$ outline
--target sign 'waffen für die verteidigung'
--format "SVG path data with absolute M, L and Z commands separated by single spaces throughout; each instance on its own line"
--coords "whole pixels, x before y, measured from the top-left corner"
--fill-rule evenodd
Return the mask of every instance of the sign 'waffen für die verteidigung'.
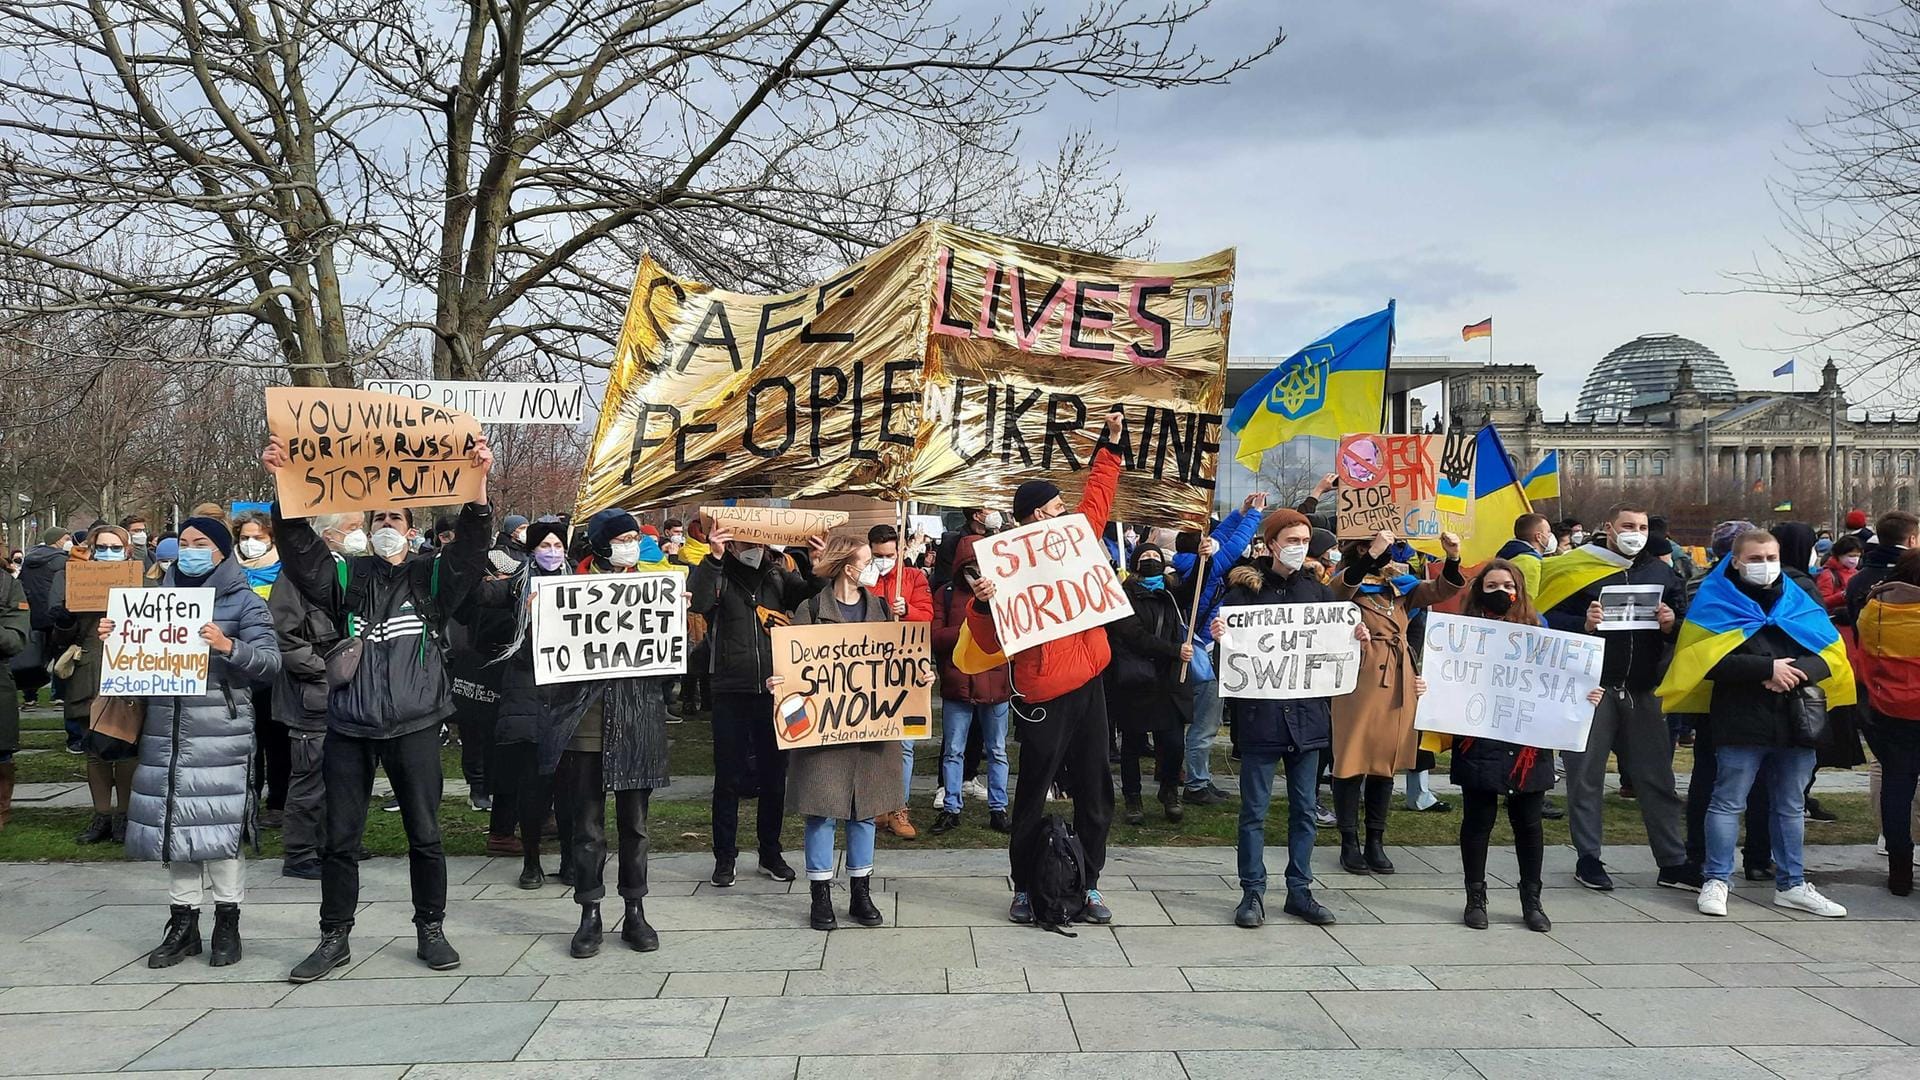
M 1133 610 L 1107 557 L 1104 545 L 1083 514 L 1071 513 L 1019 527 L 979 541 L 976 550 L 982 575 L 994 583 L 995 593 L 989 604 L 1003 652 L 1010 656 L 1042 644 L 1127 617 Z
M 1584 752 L 1595 710 L 1587 695 L 1598 686 L 1606 646 L 1603 638 L 1526 625 L 1434 612 L 1428 616 L 1422 672 L 1428 691 L 1419 700 L 1415 723 L 1417 730 L 1490 739 L 1544 749 Z
M 99 694 L 103 696 L 151 696 L 196 697 L 206 693 L 211 651 L 199 631 L 214 618 L 214 590 L 210 588 L 115 589 L 109 592 L 106 618 L 114 623 L 112 632 L 103 642 L 103 663 Z
M 1362 644 L 1354 638 L 1361 613 L 1351 602 L 1225 606 L 1219 611 L 1226 631 L 1221 640 L 1220 691 L 1225 698 L 1287 699 L 1339 696 L 1351 693 L 1356 686 Z
M 531 621 L 535 682 L 540 685 L 634 677 L 684 674 L 687 664 L 685 578 L 677 572 L 536 577 L 530 582 Z

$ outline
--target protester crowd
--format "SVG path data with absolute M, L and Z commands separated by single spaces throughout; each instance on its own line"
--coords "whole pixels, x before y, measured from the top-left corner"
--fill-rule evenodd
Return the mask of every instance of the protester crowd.
M 1806 877 L 1803 841 L 1815 769 L 1860 765 L 1869 746 L 1892 893 L 1912 891 L 1914 798 L 1920 766 L 1920 518 L 1895 511 L 1831 537 L 1798 523 L 1721 522 L 1697 567 L 1652 508 L 1621 504 L 1591 526 L 1525 514 L 1497 558 L 1466 567 L 1451 533 L 1424 552 L 1391 533 L 1339 541 L 1316 497 L 1286 508 L 1255 496 L 1204 532 L 1114 525 L 1123 422 L 1108 416 L 1076 504 L 1045 479 L 1021 484 L 1003 510 L 971 507 L 943 538 L 904 536 L 891 524 L 783 549 L 745 541 L 704 515 L 649 524 L 618 508 L 580 522 L 497 514 L 485 495 L 433 522 L 400 507 L 303 519 L 202 506 L 162 538 L 142 518 L 47 533 L 0 577 L 0 650 L 10 672 L 0 703 L 0 828 L 9 814 L 21 706 L 47 685 L 63 712 L 68 752 L 84 756 L 94 812 L 78 843 L 124 843 L 128 856 L 167 864 L 170 919 L 148 963 L 161 968 L 202 953 L 201 906 L 212 891 L 211 964 L 240 961 L 245 849 L 264 827 L 282 831 L 285 875 L 321 881 L 318 944 L 289 976 L 306 983 L 348 964 L 375 771 L 385 771 L 407 840 L 418 959 L 436 971 L 461 963 L 446 926 L 447 879 L 440 824 L 443 740 L 456 731 L 472 810 L 489 815 L 488 853 L 522 859 L 521 888 L 568 884 L 581 911 L 572 956 L 600 951 L 608 858 L 622 905 L 620 940 L 640 952 L 661 947 L 645 911 L 651 798 L 669 783 L 669 726 L 710 708 L 716 765 L 711 810 L 712 886 L 737 884 L 741 800 L 757 801 L 752 871 L 794 882 L 779 840 L 788 813 L 803 819 L 811 926 L 835 929 L 835 845 L 844 845 L 851 922 L 882 923 L 869 891 L 878 829 L 914 836 L 906 811 L 916 751 L 939 757 L 933 835 L 959 828 L 970 798 L 1008 841 L 1013 923 L 1110 922 L 1100 883 L 1113 816 L 1145 822 L 1148 767 L 1160 818 L 1235 798 L 1210 775 L 1216 739 L 1224 725 L 1238 761 L 1238 927 L 1265 922 L 1265 831 L 1277 781 L 1284 786 L 1285 914 L 1322 926 L 1337 917 L 1313 896 L 1316 829 L 1338 829 L 1340 872 L 1386 876 L 1393 786 L 1404 776 L 1408 809 L 1449 813 L 1426 779 L 1444 752 L 1459 790 L 1465 926 L 1488 926 L 1487 851 L 1503 795 L 1514 838 L 1524 925 L 1544 932 L 1542 822 L 1562 768 L 1579 885 L 1610 891 L 1601 807 L 1610 757 L 1635 796 L 1664 887 L 1695 891 L 1701 913 L 1725 916 L 1737 849 L 1747 881 L 1773 881 L 1775 905 L 1833 918 L 1846 914 Z M 1416 731 L 1424 622 L 1431 611 L 1604 638 L 1606 647 L 1586 750 L 1572 753 L 1478 737 L 1442 739 Z M 774 626 L 928 622 L 939 672 L 940 745 L 875 741 L 783 751 L 775 738 Z M 544 576 L 641 573 L 684 574 L 691 650 L 686 674 L 539 685 L 529 627 L 529 591 Z M 967 658 L 1001 651 L 982 545 L 999 530 L 1076 513 L 1106 537 L 1133 614 L 982 665 Z M 209 678 L 199 696 L 126 699 L 99 695 L 108 619 L 67 606 L 70 561 L 138 560 L 152 585 L 213 589 Z M 1283 699 L 1223 698 L 1215 667 L 1230 608 L 1351 601 L 1362 676 L 1351 695 Z M 1605 630 L 1600 590 L 1625 583 L 1658 589 L 1657 628 Z M 1550 597 L 1538 582 L 1597 552 L 1599 569 Z M 1694 770 L 1683 796 L 1674 776 L 1674 748 L 1691 744 Z M 278 439 L 261 456 L 270 471 L 288 462 Z M 1069 824 L 1046 813 L 1059 795 L 1073 801 Z M 543 859 L 543 836 L 558 834 L 557 870 Z M 472 462 L 484 474 L 492 458 L 482 439 Z

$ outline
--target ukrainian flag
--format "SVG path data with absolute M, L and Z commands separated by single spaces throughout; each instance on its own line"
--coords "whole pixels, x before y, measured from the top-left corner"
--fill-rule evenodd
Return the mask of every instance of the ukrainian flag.
M 1601 581 L 1630 567 L 1631 560 L 1610 549 L 1597 545 L 1583 545 L 1566 553 L 1542 560 L 1534 560 L 1540 564 L 1539 580 L 1530 591 L 1536 609 L 1544 613 Z
M 1462 563 L 1466 566 L 1476 566 L 1495 556 L 1512 536 L 1513 523 L 1519 516 L 1531 512 L 1531 504 L 1500 438 L 1492 425 L 1487 425 L 1477 433 L 1473 479 L 1473 501 L 1462 532 Z
M 1533 501 L 1560 498 L 1560 477 L 1557 450 L 1548 452 L 1541 462 L 1525 478 L 1523 486 L 1528 498 Z
M 1857 689 L 1843 641 L 1821 605 L 1800 588 L 1784 580 L 1779 599 L 1769 612 L 1740 590 L 1731 577 L 1735 570 L 1732 559 L 1727 559 L 1703 580 L 1678 635 L 1670 667 L 1657 691 L 1668 713 L 1705 713 L 1710 710 L 1713 686 L 1706 673 L 1763 626 L 1776 625 L 1802 646 L 1818 654 L 1828 664 L 1830 675 L 1821 682 L 1830 709 L 1857 703 Z
M 1237 460 L 1247 468 L 1257 470 L 1264 452 L 1302 434 L 1336 439 L 1349 433 L 1379 431 L 1383 420 L 1385 380 L 1394 339 L 1394 301 L 1386 309 L 1342 326 L 1321 340 L 1300 350 L 1241 394 L 1225 426 L 1239 437 Z

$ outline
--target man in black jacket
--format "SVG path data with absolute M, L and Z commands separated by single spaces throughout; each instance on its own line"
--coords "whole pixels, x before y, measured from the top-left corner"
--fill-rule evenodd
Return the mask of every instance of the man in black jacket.
M 1915 542 L 1916 534 L 1920 534 L 1920 516 L 1904 511 L 1893 511 L 1882 516 L 1875 525 L 1874 540 L 1866 545 L 1858 570 L 1847 586 L 1845 625 L 1852 626 L 1866 603 L 1868 594 L 1873 587 L 1890 576 L 1896 562 Z
M 267 602 L 283 655 L 281 672 L 272 689 L 272 717 L 288 728 L 290 768 L 283 827 L 283 875 L 317 881 L 322 875 L 319 851 L 324 811 L 325 787 L 322 762 L 327 729 L 327 688 L 324 656 L 341 639 L 342 631 L 329 612 L 309 602 L 290 575 L 283 575 L 274 583 Z M 338 564 L 348 536 L 364 530 L 364 514 L 357 512 L 321 515 L 312 521 Z
M 54 579 L 64 571 L 72 543 L 71 535 L 65 529 L 53 527 L 46 530 L 40 543 L 26 550 L 18 579 L 29 605 L 31 641 L 28 648 L 41 656 L 41 662 L 22 672 L 19 677 L 19 690 L 33 696 L 27 703 L 37 700 L 38 688 L 48 682 L 48 668 L 57 657 L 48 655 L 47 640 L 53 626 L 51 587 Z M 77 754 L 82 752 L 78 745 L 86 732 L 73 721 L 68 721 L 66 731 L 68 752 Z M 53 697 L 57 703 L 63 695 L 61 680 L 53 676 Z
M 1619 504 L 1608 513 L 1607 548 L 1630 561 L 1627 569 L 1602 579 L 1555 607 L 1545 616 L 1553 629 L 1594 634 L 1607 640 L 1600 683 L 1605 694 L 1596 709 L 1585 753 L 1567 753 L 1568 819 L 1577 857 L 1576 880 L 1588 888 L 1609 892 L 1614 887 L 1602 860 L 1602 803 L 1608 754 L 1618 752 L 1625 779 L 1633 784 L 1663 886 L 1697 891 L 1701 882 L 1699 868 L 1688 860 L 1683 828 L 1684 805 L 1676 789 L 1668 727 L 1654 688 L 1659 684 L 1664 659 L 1686 607 L 1684 583 L 1649 545 L 1650 516 L 1640 507 Z M 1660 585 L 1659 630 L 1601 631 L 1600 591 L 1608 585 Z
M 1665 714 L 1653 690 L 1661 681 L 1662 662 L 1686 610 L 1686 584 L 1647 542 L 1650 530 L 1646 510 L 1634 505 L 1617 505 L 1607 512 L 1607 549 L 1631 561 L 1623 572 L 1600 579 L 1548 611 L 1548 626 L 1607 639 L 1607 653 L 1598 681 L 1605 695 L 1599 700 L 1584 753 L 1567 753 L 1567 816 L 1577 857 L 1573 878 L 1591 890 L 1611 891 L 1614 882 L 1601 858 L 1601 801 L 1605 796 L 1608 753 L 1619 753 L 1621 770 L 1640 796 L 1640 812 L 1663 887 L 1698 890 L 1699 872 L 1686 853 L 1686 805 L 1674 787 L 1674 763 Z M 1599 630 L 1601 589 L 1619 584 L 1656 584 L 1662 588 L 1658 630 Z
M 283 519 L 275 503 L 274 532 L 281 554 L 283 576 L 291 576 L 304 598 L 364 642 L 352 679 L 330 691 L 328 702 L 329 731 L 324 752 L 325 836 L 322 845 L 321 941 L 311 955 L 291 971 L 290 982 L 309 982 L 351 962 L 349 939 L 359 895 L 357 854 L 364 835 L 375 767 L 384 767 L 393 784 L 408 842 L 418 957 L 435 971 L 456 968 L 461 960 L 443 933 L 447 882 L 438 818 L 442 789 L 438 730 L 453 710 L 450 677 L 443 653 L 447 621 L 484 575 L 492 522 L 484 479 L 493 457 L 482 435 L 470 459 L 483 478 L 478 497 L 461 510 L 452 544 L 433 554 L 409 558 L 409 540 L 415 532 L 411 510 L 401 507 L 373 511 L 372 554 L 338 562 L 307 521 Z M 289 464 L 283 440 L 275 436 L 261 457 L 270 474 Z

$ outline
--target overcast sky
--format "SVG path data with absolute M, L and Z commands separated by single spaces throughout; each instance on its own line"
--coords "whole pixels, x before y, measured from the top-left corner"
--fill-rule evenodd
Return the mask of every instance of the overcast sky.
M 1794 121 L 1819 119 L 1829 103 L 1826 73 L 1855 70 L 1864 50 L 1845 23 L 1812 0 L 1586 0 L 1580 4 L 1498 0 L 1372 0 L 1366 3 L 1220 0 L 1199 29 L 1201 44 L 1218 55 L 1283 25 L 1289 40 L 1268 60 L 1230 86 L 1135 94 L 1091 104 L 1061 100 L 1033 134 L 1060 123 L 1089 123 L 1111 139 L 1136 209 L 1155 215 L 1158 256 L 1179 259 L 1231 245 L 1239 248 L 1233 354 L 1288 354 L 1335 325 L 1399 300 L 1399 353 L 1486 357 L 1486 342 L 1461 343 L 1460 326 L 1493 317 L 1493 359 L 1541 367 L 1543 407 L 1552 415 L 1573 408 L 1586 373 L 1611 348 L 1644 332 L 1674 332 L 1700 341 L 1724 357 L 1743 386 L 1766 386 L 1805 323 L 1777 300 L 1734 294 L 1725 273 L 1751 268 L 1781 232 L 1766 181 L 1781 177 Z M 1818 358 L 1802 356 L 1800 388 L 1817 378 Z

